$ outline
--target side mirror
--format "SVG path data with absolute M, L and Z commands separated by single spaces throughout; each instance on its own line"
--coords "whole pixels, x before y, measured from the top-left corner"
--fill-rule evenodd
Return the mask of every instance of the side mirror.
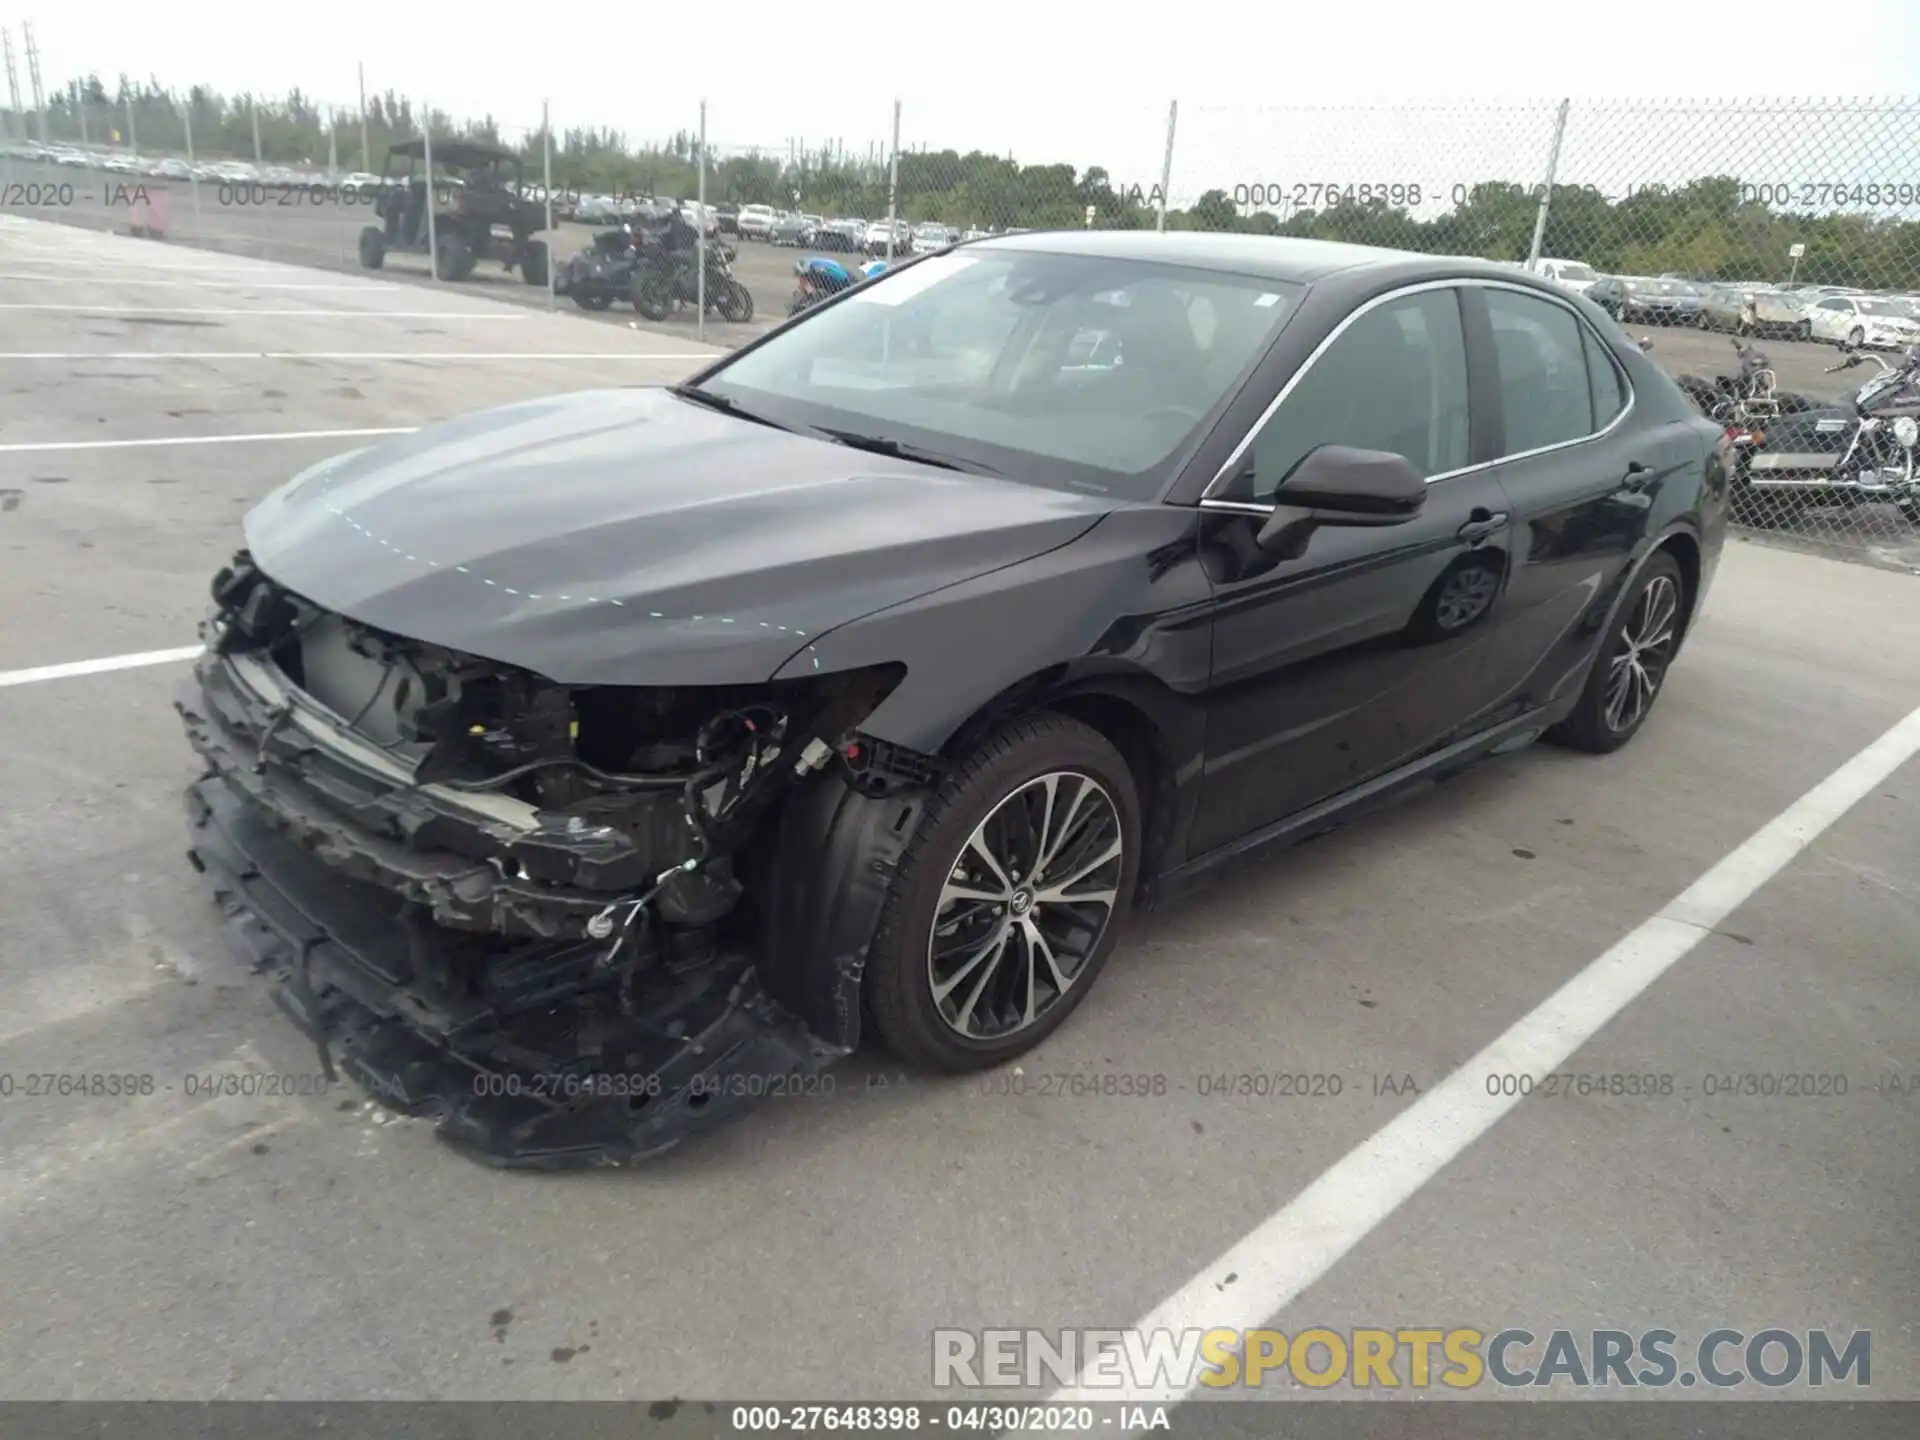
M 1390 452 L 1326 445 L 1307 454 L 1275 495 L 1276 508 L 1257 536 L 1260 547 L 1283 558 L 1298 558 L 1313 531 L 1323 526 L 1382 528 L 1406 523 L 1419 513 L 1428 496 L 1424 475 L 1405 457 Z

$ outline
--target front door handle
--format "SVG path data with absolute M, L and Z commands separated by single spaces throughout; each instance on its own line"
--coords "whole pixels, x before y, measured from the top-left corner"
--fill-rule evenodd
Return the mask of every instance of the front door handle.
M 1476 507 L 1470 514 L 1468 521 L 1460 527 L 1457 533 L 1460 539 L 1470 542 L 1477 542 L 1498 533 L 1506 527 L 1510 518 L 1508 512 L 1494 512 L 1482 507 Z
M 1622 480 L 1622 484 L 1625 489 L 1636 492 L 1643 490 L 1651 481 L 1654 475 L 1653 468 L 1640 461 L 1633 461 L 1628 467 L 1625 475 Z

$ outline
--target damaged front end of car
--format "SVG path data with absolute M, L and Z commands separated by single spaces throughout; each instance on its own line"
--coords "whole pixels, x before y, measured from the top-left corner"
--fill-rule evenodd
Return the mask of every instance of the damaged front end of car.
M 524 670 L 378 631 L 308 602 L 269 579 L 244 551 L 216 579 L 204 653 L 175 702 L 206 772 L 187 789 L 192 859 L 226 917 L 226 936 L 322 1054 L 388 1107 L 435 1120 L 442 1139 L 491 1164 L 550 1168 L 623 1162 L 659 1152 L 826 1067 L 859 1043 L 861 973 L 892 868 L 912 835 L 931 774 L 921 757 L 891 755 L 858 728 L 905 674 L 891 665 L 751 686 L 561 686 Z

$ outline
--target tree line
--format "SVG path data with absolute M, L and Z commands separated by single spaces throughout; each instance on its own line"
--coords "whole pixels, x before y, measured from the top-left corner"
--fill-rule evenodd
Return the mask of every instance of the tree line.
M 1712 176 L 1610 199 L 1582 186 L 1556 186 L 1548 200 L 1542 254 L 1583 260 L 1606 274 L 1681 274 L 1696 279 L 1779 280 L 1792 269 L 1803 281 L 1920 290 L 1920 223 L 1869 213 L 1820 213 L 1762 201 L 1732 177 Z M 901 217 L 969 228 L 1153 228 L 1161 207 L 1157 191 L 1117 184 L 1102 167 L 1027 163 L 981 152 L 908 150 L 899 155 L 897 185 L 890 185 L 888 157 L 877 147 L 858 153 L 830 144 L 792 152 L 710 153 L 704 189 L 710 202 L 791 206 L 815 213 L 872 218 L 886 214 L 890 189 Z M 491 116 L 461 121 L 390 90 L 367 97 L 365 116 L 322 105 L 299 91 L 274 99 L 245 94 L 228 97 L 201 85 L 181 91 L 122 75 L 112 90 L 92 74 L 54 91 L 46 110 L 51 138 L 138 147 L 142 154 L 251 159 L 277 164 L 379 169 L 386 147 L 429 126 L 436 136 L 493 140 L 523 154 L 531 183 L 540 180 L 547 139 L 539 129 L 507 131 Z M 1537 187 L 1487 181 L 1457 188 L 1446 211 L 1422 217 L 1386 195 L 1350 196 L 1284 214 L 1244 205 L 1220 188 L 1165 213 L 1168 228 L 1288 235 L 1518 261 L 1529 254 L 1541 198 Z M 550 159 L 555 187 L 575 193 L 688 197 L 699 187 L 697 138 L 688 130 L 649 142 L 610 128 L 569 127 L 553 134 Z

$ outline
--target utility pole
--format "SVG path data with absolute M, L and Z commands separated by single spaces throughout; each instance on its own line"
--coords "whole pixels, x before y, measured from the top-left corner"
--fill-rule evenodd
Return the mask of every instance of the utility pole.
M 22 28 L 30 85 L 40 142 L 43 146 L 49 142 L 47 122 L 37 46 L 33 33 L 31 22 L 22 22 Z
M 10 102 L 9 113 L 13 118 L 10 122 L 9 130 L 18 129 L 12 137 L 24 141 L 27 137 L 24 111 L 22 107 L 10 28 L 0 27 L 0 53 L 4 53 L 4 62 Z
M 361 172 L 364 174 L 370 171 L 370 151 L 368 131 L 368 117 L 366 101 L 364 73 L 364 62 L 358 62 L 359 80 L 360 122 L 362 152 Z

